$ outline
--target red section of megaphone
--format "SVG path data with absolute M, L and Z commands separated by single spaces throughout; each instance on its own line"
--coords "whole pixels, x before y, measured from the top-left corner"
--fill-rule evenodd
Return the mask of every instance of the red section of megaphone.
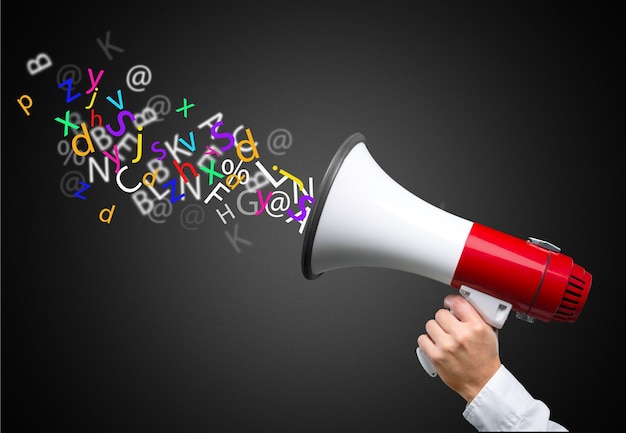
M 523 240 L 474 222 L 458 263 L 451 286 L 458 289 L 462 284 L 512 304 L 512 309 L 516 311 L 546 322 L 553 320 L 561 322 L 574 322 L 578 317 L 587 299 L 593 276 L 580 266 L 574 263 L 572 258 L 559 252 L 532 242 Z

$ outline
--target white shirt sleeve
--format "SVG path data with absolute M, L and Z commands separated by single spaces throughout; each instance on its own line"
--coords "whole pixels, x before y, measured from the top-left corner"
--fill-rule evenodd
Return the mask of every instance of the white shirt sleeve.
M 550 420 L 550 410 L 542 401 L 534 399 L 521 383 L 502 365 L 499 369 L 475 398 L 468 404 L 463 412 L 463 417 L 479 431 L 569 431 L 561 425 Z

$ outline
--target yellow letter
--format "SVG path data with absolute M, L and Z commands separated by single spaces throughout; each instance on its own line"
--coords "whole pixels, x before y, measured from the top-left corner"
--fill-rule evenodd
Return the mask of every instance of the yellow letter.
M 136 158 L 132 159 L 132 163 L 136 163 L 137 162 L 141 159 L 142 153 L 142 134 L 141 132 L 143 129 L 142 125 L 137 127 L 138 132 L 137 147 L 137 153 Z
M 30 96 L 25 94 L 18 99 L 17 100 L 18 103 L 27 115 L 27 116 L 31 116 L 28 110 L 32 107 L 32 102 L 33 102 Z M 28 105 L 24 105 L 23 101 L 25 98 L 28 102 Z
M 101 222 L 105 222 L 108 224 L 110 224 L 113 214 L 114 211 L 116 206 L 112 204 L 111 209 L 104 208 L 100 211 L 99 216 L 99 218 Z M 103 215 L 106 212 L 108 212 L 108 218 L 105 219 Z
M 142 183 L 146 186 L 153 187 L 157 178 L 158 169 L 157 168 L 154 172 L 150 172 L 150 171 L 145 173 L 142 179 Z M 147 182 L 145 178 L 149 176 L 151 176 L 152 179 L 151 182 Z
M 246 132 L 248 139 L 244 139 L 240 141 L 237 145 L 236 151 L 240 159 L 245 162 L 250 162 L 255 159 L 259 158 L 259 154 L 257 150 L 256 145 L 249 128 L 247 127 Z M 241 148 L 243 144 L 249 144 L 252 150 L 252 156 L 247 158 L 243 156 Z
M 72 147 L 75 153 L 79 156 L 86 156 L 87 154 L 95 152 L 95 150 L 91 139 L 85 123 L 83 122 L 81 126 L 83 132 L 75 135 L 72 140 Z M 77 141 L 81 138 L 85 138 L 86 142 L 87 142 L 88 146 L 86 151 L 80 151 L 78 148 Z

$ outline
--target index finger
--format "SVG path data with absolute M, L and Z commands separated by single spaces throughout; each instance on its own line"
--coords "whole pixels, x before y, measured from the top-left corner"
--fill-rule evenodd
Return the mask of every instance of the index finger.
M 449 294 L 444 299 L 444 306 L 452 312 L 452 313 L 459 321 L 464 322 L 479 320 L 483 320 L 481 315 L 469 301 L 459 294 Z

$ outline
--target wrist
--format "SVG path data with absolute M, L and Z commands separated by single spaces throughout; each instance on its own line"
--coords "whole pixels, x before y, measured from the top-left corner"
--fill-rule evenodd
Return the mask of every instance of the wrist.
M 501 362 L 498 360 L 488 367 L 486 366 L 482 368 L 482 374 L 474 376 L 474 380 L 466 382 L 464 388 L 458 391 L 457 392 L 466 400 L 467 404 L 471 403 L 487 384 L 501 367 Z

